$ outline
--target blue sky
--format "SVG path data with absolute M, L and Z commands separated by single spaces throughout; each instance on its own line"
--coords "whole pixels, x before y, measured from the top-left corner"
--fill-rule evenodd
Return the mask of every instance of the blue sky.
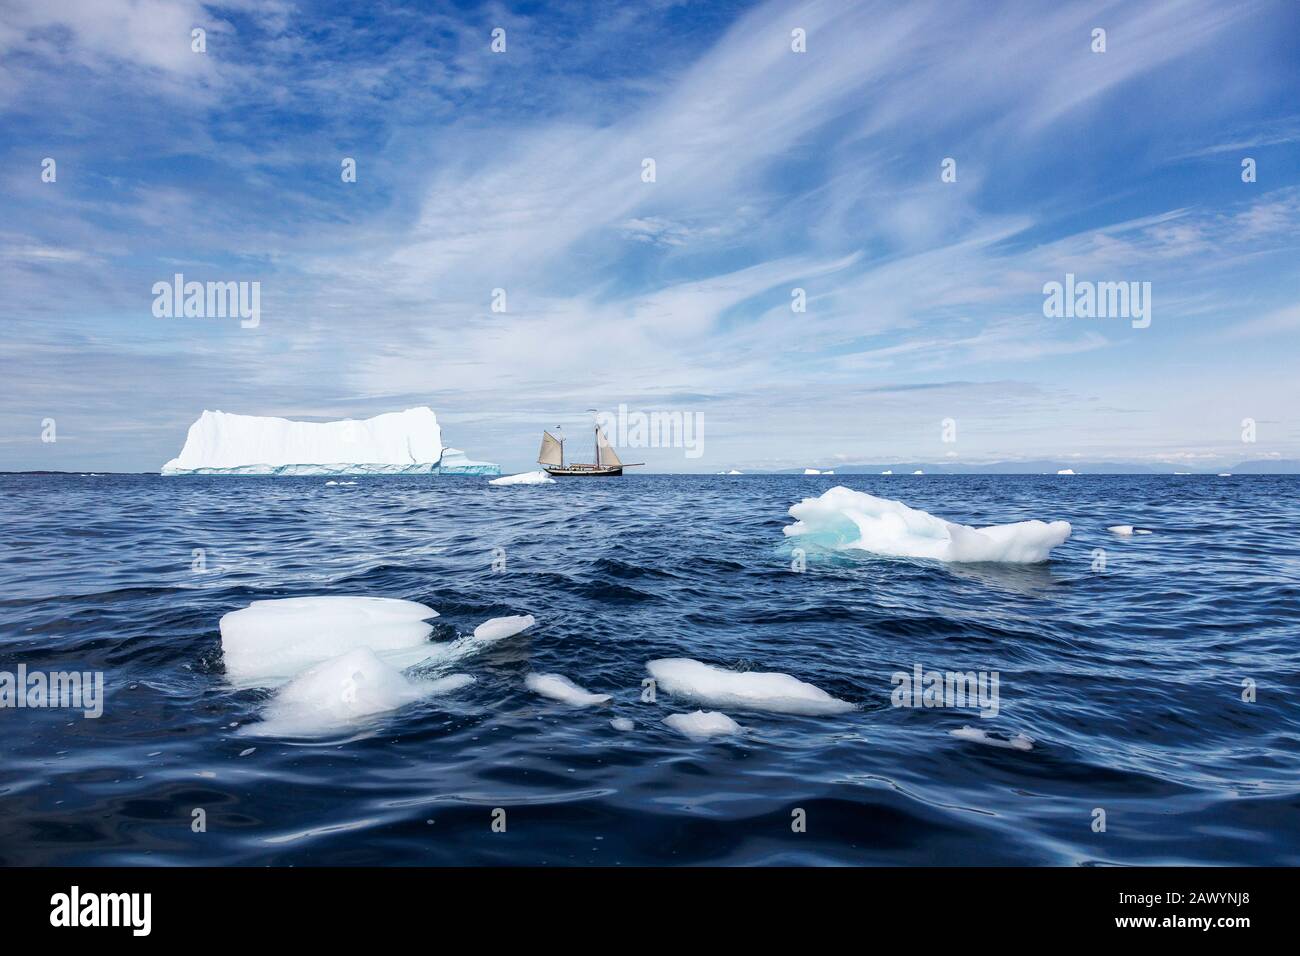
M 541 428 L 563 422 L 577 430 L 590 406 L 703 415 L 705 455 L 645 448 L 651 470 L 718 471 L 911 460 L 1100 459 L 1226 464 L 1246 459 L 1300 457 L 1296 364 L 1300 310 L 1300 6 L 1293 2 L 927 3 L 352 4 L 181 0 L 0 0 L 0 323 L 0 469 L 154 470 L 179 451 L 187 427 L 203 409 L 309 418 L 360 417 L 426 403 L 438 411 L 448 443 L 513 470 L 530 465 Z M 155 319 L 151 287 L 179 271 L 189 280 L 261 282 L 262 324 L 250 330 L 229 319 Z M 1151 282 L 1152 325 L 1138 330 L 1122 319 L 1045 318 L 1042 287 L 1069 274 L 1091 281 Z M 206 29 L 207 52 L 191 51 L 192 28 Z M 957 442 L 941 442 L 942 419 L 957 421 Z M 343 158 L 357 160 L 357 182 L 341 181 Z M 56 420 L 58 442 L 41 442 L 43 419 Z M 807 312 L 791 312 L 794 287 L 806 289 Z M 1257 422 L 1256 444 L 1240 441 L 1244 418 Z M 507 290 L 507 312 L 490 311 L 495 288 Z M 41 181 L 43 158 L 56 159 L 57 181 Z M 1106 52 L 1092 52 L 1093 28 L 1106 29 Z M 956 159 L 956 182 L 941 181 L 943 159 Z M 1245 157 L 1256 160 L 1257 182 L 1241 181 Z M 493 29 L 506 30 L 505 53 L 490 50 Z M 793 29 L 806 31 L 806 53 L 791 51 Z M 642 182 L 643 159 L 655 159 L 656 181 Z

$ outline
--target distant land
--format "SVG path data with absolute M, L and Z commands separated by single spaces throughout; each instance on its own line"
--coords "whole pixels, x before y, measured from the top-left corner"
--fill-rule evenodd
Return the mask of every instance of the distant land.
M 885 471 L 892 471 L 894 476 L 910 476 L 916 470 L 929 474 L 1056 474 L 1063 469 L 1071 469 L 1077 475 L 1172 474 L 1176 472 L 1197 475 L 1216 475 L 1223 472 L 1234 474 L 1300 474 L 1300 459 L 1250 460 L 1227 466 L 1198 466 L 1182 463 L 1164 462 L 1148 463 L 1051 459 L 983 463 L 937 462 L 916 461 L 874 464 L 833 464 L 819 466 L 815 463 L 809 466 L 833 470 L 835 475 L 880 474 Z M 804 468 L 789 468 L 770 473 L 803 475 Z

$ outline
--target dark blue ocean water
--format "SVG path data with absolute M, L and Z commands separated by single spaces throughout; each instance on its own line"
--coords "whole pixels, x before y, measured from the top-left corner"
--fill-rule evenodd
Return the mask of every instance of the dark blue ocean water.
M 324 478 L 190 478 L 0 475 L 0 670 L 103 670 L 108 685 L 104 716 L 89 720 L 70 710 L 0 710 L 0 862 L 8 864 L 1300 864 L 1300 480 L 1290 477 L 631 477 L 492 489 L 482 479 L 358 478 L 355 486 L 326 487 Z M 239 737 L 236 727 L 258 720 L 268 692 L 231 689 L 223 675 L 218 619 L 258 598 L 349 594 L 415 599 L 439 609 L 433 640 L 450 640 L 492 616 L 534 613 L 538 626 L 459 666 L 479 679 L 463 691 L 410 705 L 345 736 L 310 742 Z M 1043 567 L 952 566 L 860 554 L 810 555 L 806 573 L 793 573 L 783 529 L 789 505 L 840 483 L 974 525 L 1038 518 L 1070 520 L 1075 534 Z M 646 660 L 679 655 L 733 668 L 789 672 L 859 706 L 851 713 L 818 718 L 726 709 L 748 732 L 734 741 L 691 742 L 660 723 L 666 714 L 696 709 L 668 697 L 639 702 Z M 890 674 L 920 664 L 927 669 L 1000 672 L 1000 716 L 987 722 L 969 710 L 892 708 Z M 530 694 L 522 684 L 528 670 L 560 672 L 615 702 L 578 711 Z M 960 740 L 948 733 L 966 724 L 1034 738 L 1025 752 Z M 1155 532 L 1123 540 L 1104 529 L 1129 523 Z M 506 809 L 506 833 L 491 832 L 492 809 Z M 613 731 L 610 716 L 632 717 L 634 732 Z M 206 550 L 207 572 L 191 571 L 194 548 Z M 506 571 L 492 571 L 493 548 L 505 548 Z M 192 832 L 194 809 L 206 811 L 207 832 Z M 806 812 L 806 833 L 791 831 L 794 809 Z M 1258 686 L 1254 703 L 1241 700 L 1245 678 Z M 1096 808 L 1106 811 L 1106 832 L 1093 832 Z

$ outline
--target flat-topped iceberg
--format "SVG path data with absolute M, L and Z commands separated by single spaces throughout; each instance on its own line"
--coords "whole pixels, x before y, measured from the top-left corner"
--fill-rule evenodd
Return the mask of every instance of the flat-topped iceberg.
M 280 475 L 411 474 L 499 475 L 499 465 L 469 459 L 461 450 L 445 447 L 435 413 L 429 407 L 418 407 L 361 420 L 345 420 L 321 423 L 294 421 L 282 418 L 242 415 L 207 410 L 190 426 L 182 452 L 163 466 L 162 475 L 213 474 Z
M 951 522 L 895 501 L 837 486 L 817 498 L 807 498 L 788 509 L 797 522 L 784 528 L 785 535 L 835 550 L 861 550 L 894 557 L 926 558 L 950 562 L 1037 563 L 1047 561 L 1051 550 L 1065 541 L 1071 534 L 1071 525 L 1064 521 L 1045 522 L 1034 520 L 977 528 Z

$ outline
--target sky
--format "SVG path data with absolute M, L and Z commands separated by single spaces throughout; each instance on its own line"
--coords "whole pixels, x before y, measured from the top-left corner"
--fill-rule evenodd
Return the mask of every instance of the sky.
M 189 425 L 204 409 L 315 420 L 362 417 L 427 404 L 437 411 L 446 443 L 514 471 L 532 466 L 543 427 L 583 434 L 591 408 L 681 414 L 702 429 L 700 446 L 636 449 L 651 471 L 761 470 L 914 460 L 971 463 L 1033 459 L 1185 462 L 1200 468 L 1300 454 L 1300 5 L 1289 0 L 1121 2 L 497 3 L 294 3 L 287 0 L 0 0 L 0 470 L 154 471 L 179 452 Z M 156 317 L 154 283 L 258 282 L 261 315 L 255 328 L 228 317 Z M 1078 281 L 1150 284 L 1149 319 L 1045 315 L 1045 285 Z

